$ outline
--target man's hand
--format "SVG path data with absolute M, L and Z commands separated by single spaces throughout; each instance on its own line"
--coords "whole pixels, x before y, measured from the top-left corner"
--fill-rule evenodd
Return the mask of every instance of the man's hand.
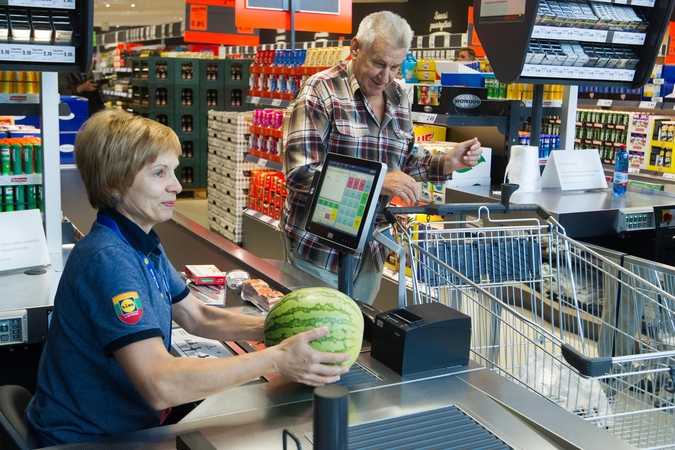
M 418 186 L 416 182 L 413 178 L 401 171 L 396 171 L 392 172 L 388 172 L 385 176 L 381 194 L 385 196 L 397 196 L 404 202 L 407 204 L 413 204 L 418 198 Z
M 92 92 L 96 90 L 98 86 L 98 84 L 92 80 L 91 79 L 87 79 L 84 83 L 78 86 L 77 86 L 76 90 L 78 94 L 80 94 L 84 92 Z
M 481 145 L 477 138 L 473 138 L 473 139 L 461 142 L 450 151 L 445 154 L 443 170 L 444 175 L 448 175 L 457 170 L 476 166 L 482 153 Z

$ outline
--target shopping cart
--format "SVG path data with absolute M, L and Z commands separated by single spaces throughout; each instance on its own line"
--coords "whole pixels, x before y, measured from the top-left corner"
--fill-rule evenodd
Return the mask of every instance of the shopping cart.
M 563 227 L 538 205 L 508 205 L 512 186 L 505 186 L 502 191 L 505 195 L 500 204 L 451 204 L 389 209 L 387 215 L 396 238 L 392 241 L 376 232 L 376 239 L 395 249 L 400 258 L 399 279 L 405 279 L 407 255 L 414 303 L 441 302 L 472 317 L 471 357 L 478 363 L 547 398 L 586 420 L 613 433 L 639 448 L 675 448 L 675 299 L 652 279 L 644 278 L 597 251 L 566 236 Z M 404 283 L 399 283 L 399 307 L 406 302 Z M 509 218 L 517 211 L 521 216 L 523 211 L 532 211 L 531 217 Z M 442 221 L 431 220 L 437 216 L 444 217 Z

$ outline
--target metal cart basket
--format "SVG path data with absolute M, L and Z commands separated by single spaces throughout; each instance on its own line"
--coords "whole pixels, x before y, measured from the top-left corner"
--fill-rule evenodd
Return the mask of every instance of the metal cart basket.
M 401 243 L 397 250 L 400 256 L 407 255 L 414 303 L 441 302 L 472 317 L 471 359 L 547 398 L 586 420 L 611 432 L 639 448 L 675 448 L 675 297 L 656 283 L 658 276 L 641 277 L 636 267 L 626 268 L 601 253 L 566 236 L 562 227 L 537 205 L 508 205 L 508 192 L 501 204 L 480 205 L 464 204 L 389 209 L 387 215 Z M 515 210 L 537 212 L 539 217 L 514 219 L 497 213 L 511 213 Z M 405 289 L 399 292 L 399 303 L 405 303 Z M 405 268 L 402 262 L 398 275 L 404 280 Z M 443 221 L 430 220 L 435 215 L 446 217 Z M 447 221 L 453 215 L 457 220 Z

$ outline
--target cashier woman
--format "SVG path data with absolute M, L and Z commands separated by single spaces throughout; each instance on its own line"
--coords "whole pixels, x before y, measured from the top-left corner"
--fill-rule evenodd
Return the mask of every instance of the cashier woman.
M 174 357 L 169 353 L 172 319 L 189 333 L 222 341 L 263 339 L 263 318 L 232 314 L 225 310 L 206 306 L 192 295 L 165 255 L 153 226 L 170 218 L 177 195 L 182 189 L 174 174 L 181 149 L 176 133 L 159 123 L 112 108 L 93 115 L 78 134 L 75 145 L 75 159 L 91 204 L 99 212 L 89 234 L 76 244 L 67 262 L 57 290 L 49 334 L 40 363 L 36 393 L 27 410 L 29 425 L 41 446 L 69 443 L 158 426 L 166 408 L 198 400 L 266 374 L 278 373 L 298 382 L 313 386 L 337 381 L 347 368 L 325 364 L 348 360 L 348 355 L 317 352 L 307 343 L 325 335 L 328 329 L 318 328 L 298 335 L 263 351 L 223 359 L 195 359 Z

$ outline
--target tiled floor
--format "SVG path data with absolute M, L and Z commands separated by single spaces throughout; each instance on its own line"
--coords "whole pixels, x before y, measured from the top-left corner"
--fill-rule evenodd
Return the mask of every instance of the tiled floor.
M 209 228 L 208 217 L 208 200 L 204 199 L 179 199 L 175 202 L 174 210 L 208 229 Z

